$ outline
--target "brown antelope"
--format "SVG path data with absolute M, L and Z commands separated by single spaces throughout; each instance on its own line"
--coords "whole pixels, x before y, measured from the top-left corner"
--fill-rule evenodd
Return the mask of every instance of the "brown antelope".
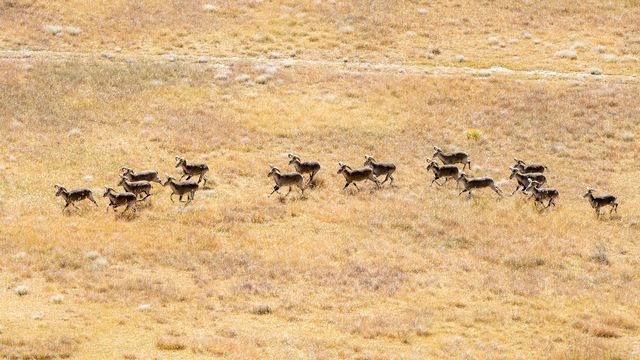
M 279 190 L 281 187 L 288 186 L 289 190 L 285 196 L 286 198 L 292 190 L 292 186 L 297 186 L 300 190 L 304 197 L 304 180 L 302 174 L 297 172 L 285 173 L 281 173 L 278 168 L 270 164 L 270 171 L 267 176 L 274 178 L 275 184 L 273 191 L 271 192 L 269 196 L 276 192 L 280 195 Z
M 107 208 L 112 207 L 115 213 L 117 207 L 121 206 L 126 205 L 125 210 L 121 213 L 125 213 L 133 205 L 133 211 L 136 212 L 135 203 L 137 200 L 137 195 L 130 192 L 116 193 L 114 189 L 109 186 L 105 186 L 105 192 L 102 197 L 109 197 L 110 203 Z
M 363 166 L 371 168 L 373 170 L 373 174 L 377 177 L 383 175 L 387 175 L 380 185 L 384 184 L 388 180 L 390 180 L 390 184 L 392 187 L 394 180 L 393 174 L 396 170 L 396 166 L 394 164 L 390 163 L 377 162 L 374 158 L 368 155 L 365 155 L 365 160 Z
M 516 178 L 517 182 L 517 186 L 511 195 L 514 195 L 520 188 L 524 194 L 526 189 L 529 185 L 530 180 L 536 181 L 542 185 L 542 184 L 546 183 L 546 178 L 544 174 L 540 173 L 522 173 L 519 169 L 514 167 L 510 167 L 511 172 L 510 179 Z
M 381 186 L 378 180 L 374 174 L 372 169 L 368 167 L 359 168 L 355 170 L 340 161 L 338 164 L 340 167 L 337 174 L 341 174 L 345 177 L 346 183 L 343 189 L 346 189 L 351 183 L 360 191 L 356 183 L 365 180 L 369 180 L 375 183 L 379 187 Z
M 145 195 L 145 196 L 139 200 L 143 200 L 150 196 L 151 184 L 147 181 L 129 181 L 123 174 L 117 186 L 122 186 L 126 192 L 130 192 L 136 194 L 136 196 Z
M 321 166 L 318 162 L 314 161 L 308 161 L 302 162 L 300 156 L 290 153 L 288 155 L 289 159 L 290 157 L 289 165 L 294 165 L 297 172 L 303 175 L 309 173 L 310 177 L 307 183 L 308 186 L 314 179 L 315 175 L 321 170 Z
M 153 170 L 147 170 L 138 172 L 134 172 L 131 168 L 123 167 L 121 175 L 127 178 L 127 180 L 134 182 L 137 181 L 141 181 L 156 182 L 162 185 L 162 182 L 159 176 L 157 171 Z
M 176 160 L 177 162 L 175 167 L 177 168 L 181 167 L 183 171 L 183 174 L 180 179 L 181 180 L 186 177 L 186 180 L 190 180 L 192 176 L 199 176 L 197 183 L 199 184 L 204 179 L 203 188 L 206 184 L 207 180 L 206 174 L 209 170 L 208 166 L 203 163 L 198 163 L 188 164 L 186 160 L 180 156 L 176 156 Z
M 594 189 L 588 188 L 587 187 L 587 192 L 583 196 L 588 199 L 591 205 L 595 210 L 597 217 L 600 217 L 601 213 L 600 212 L 600 208 L 606 206 L 611 206 L 610 215 L 614 210 L 617 214 L 617 210 L 618 204 L 616 196 L 610 194 L 595 196 L 593 195 Z
M 187 201 L 185 202 L 185 206 L 191 202 L 194 199 L 195 193 L 199 188 L 198 183 L 192 180 L 180 181 L 176 181 L 170 174 L 166 174 L 167 179 L 163 185 L 164 186 L 169 185 L 172 190 L 170 197 L 171 201 L 174 202 L 173 197 L 175 194 L 179 195 L 179 201 L 183 203 L 182 198 L 186 193 L 187 197 Z
M 526 190 L 531 190 L 530 199 L 532 196 L 535 200 L 536 207 L 539 204 L 543 206 L 543 209 L 552 206 L 556 206 L 555 201 L 559 196 L 558 190 L 554 188 L 542 188 L 540 182 L 530 179 L 529 180 L 529 184 Z M 548 200 L 547 206 L 544 206 L 544 200 Z
M 427 159 L 428 164 L 427 171 L 432 170 L 434 174 L 434 178 L 432 181 L 430 187 L 434 183 L 440 186 L 444 185 L 450 178 L 457 180 L 459 173 L 459 169 L 454 165 L 440 165 L 435 161 L 431 159 Z M 445 183 L 441 184 L 436 181 L 441 178 L 445 178 Z
M 56 192 L 55 196 L 62 196 L 66 203 L 62 210 L 63 212 L 70 205 L 76 208 L 78 208 L 74 203 L 87 199 L 94 203 L 97 207 L 98 205 L 94 198 L 91 190 L 84 188 L 76 189 L 68 191 L 66 188 L 59 184 L 55 185 Z
M 544 173 L 545 170 L 547 170 L 547 167 L 541 164 L 528 164 L 528 165 L 523 161 L 517 158 L 513 158 L 516 162 L 516 164 L 512 167 L 519 169 L 521 173 L 525 174 L 530 173 Z
M 468 165 L 470 169 L 471 167 L 470 159 L 469 161 L 467 152 L 455 152 L 445 153 L 440 147 L 434 146 L 435 153 L 433 155 L 434 157 L 438 157 L 444 165 L 456 164 L 458 163 L 463 164 L 463 171 Z
M 470 197 L 472 193 L 472 190 L 477 189 L 486 188 L 488 187 L 492 189 L 501 197 L 503 196 L 501 191 L 495 184 L 494 180 L 490 177 L 484 177 L 470 178 L 463 172 L 461 172 L 457 179 L 458 182 L 462 181 L 464 188 L 459 194 L 460 195 L 467 191 Z

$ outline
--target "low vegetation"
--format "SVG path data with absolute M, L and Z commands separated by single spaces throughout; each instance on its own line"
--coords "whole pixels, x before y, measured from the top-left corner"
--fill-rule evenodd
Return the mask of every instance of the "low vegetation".
M 505 2 L 432 3 L 243 1 L 239 2 L 108 2 L 61 4 L 39 1 L 0 1 L 0 49 L 69 51 L 87 54 L 77 58 L 43 53 L 20 59 L 0 59 L 0 248 L 0 280 L 4 285 L 0 310 L 0 358 L 148 359 L 153 358 L 388 358 L 486 358 L 631 359 L 638 356 L 640 279 L 637 270 L 640 205 L 638 160 L 639 80 L 607 73 L 632 74 L 640 42 L 636 43 L 638 6 L 632 2 Z M 123 167 L 181 178 L 176 155 L 209 168 L 190 204 L 170 202 L 171 189 L 152 182 L 151 195 L 125 217 L 106 212 L 105 184 L 117 190 Z M 444 152 L 468 152 L 468 177 L 489 176 L 506 195 L 501 199 L 489 189 L 474 191 L 473 197 L 459 196 L 455 181 L 429 186 L 435 172 L 426 168 L 436 145 Z M 514 158 L 545 165 L 546 186 L 559 190 L 555 205 L 541 212 L 521 192 L 508 196 L 517 184 L 510 176 Z M 309 189 L 274 195 L 269 163 L 286 173 L 294 170 L 290 154 L 321 163 Z M 393 186 L 364 181 L 344 190 L 345 176 L 337 173 L 340 162 L 361 168 L 367 154 L 395 165 Z M 411 64 L 577 71 L 570 77 L 491 70 L 433 74 Z M 618 196 L 619 212 L 598 217 L 584 195 L 587 187 Z M 66 202 L 53 185 L 91 189 L 98 205 L 83 200 L 61 212 Z M 354 61 L 380 61 L 400 63 L 378 67 L 353 66 Z M 576 51 L 577 59 L 554 56 L 561 50 Z M 238 59 L 218 61 L 216 55 L 238 55 Z M 597 76 L 585 72 L 594 66 L 603 71 Z M 291 56 L 318 62 L 290 62 Z

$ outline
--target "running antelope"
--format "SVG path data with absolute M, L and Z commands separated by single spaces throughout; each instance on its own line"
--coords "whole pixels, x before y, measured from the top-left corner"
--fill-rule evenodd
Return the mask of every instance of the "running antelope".
M 181 180 L 186 177 L 186 180 L 190 180 L 192 176 L 199 176 L 197 183 L 199 184 L 203 179 L 204 181 L 203 186 L 205 186 L 207 181 L 206 173 L 210 170 L 207 165 L 203 163 L 198 163 L 188 164 L 186 160 L 180 156 L 176 156 L 177 163 L 175 167 L 177 168 L 181 167 L 183 171 L 183 174 L 180 179 Z
M 125 210 L 121 213 L 125 213 L 132 205 L 134 213 L 136 211 L 135 204 L 137 200 L 137 195 L 130 192 L 116 193 L 114 189 L 109 186 L 105 186 L 105 192 L 102 197 L 109 197 L 110 203 L 107 208 L 112 207 L 115 213 L 117 207 L 121 206 L 126 205 Z
M 440 147 L 434 146 L 435 153 L 432 156 L 437 157 L 442 161 L 443 164 L 447 165 L 461 163 L 459 164 L 463 164 L 463 171 L 468 165 L 470 169 L 471 167 L 470 159 L 469 161 L 467 152 L 455 152 L 445 153 Z
M 65 187 L 59 184 L 55 185 L 56 192 L 55 196 L 62 196 L 66 203 L 62 210 L 63 212 L 70 205 L 76 208 L 78 208 L 75 203 L 83 200 L 88 199 L 92 202 L 97 206 L 99 206 L 94 198 L 91 190 L 86 188 L 76 189 L 68 191 Z
M 356 183 L 365 180 L 369 180 L 375 183 L 379 187 L 381 186 L 378 180 L 374 174 L 372 169 L 368 167 L 359 168 L 355 170 L 340 161 L 338 164 L 340 167 L 337 174 L 341 174 L 345 177 L 346 183 L 343 189 L 346 189 L 351 183 L 360 191 Z
M 460 195 L 467 191 L 470 197 L 472 193 L 472 190 L 484 188 L 488 187 L 492 189 L 501 197 L 503 196 L 501 191 L 495 184 L 494 180 L 490 177 L 484 177 L 470 178 L 463 172 L 461 172 L 457 179 L 458 182 L 462 181 L 464 188 L 459 194 Z
M 285 196 L 286 198 L 292 190 L 292 186 L 297 186 L 301 191 L 303 197 L 304 195 L 304 180 L 303 175 L 297 172 L 285 173 L 281 173 L 278 168 L 270 164 L 270 171 L 267 176 L 269 177 L 273 177 L 275 182 L 275 186 L 269 196 L 276 192 L 280 195 L 279 191 L 281 187 L 288 186 L 289 190 Z
M 122 186 L 126 192 L 130 192 L 135 194 L 137 196 L 143 195 L 145 196 L 139 200 L 143 200 L 150 196 L 151 184 L 147 181 L 129 181 L 123 174 L 117 186 Z
M 457 180 L 459 173 L 459 169 L 454 165 L 440 165 L 435 161 L 431 159 L 427 159 L 428 164 L 427 171 L 432 170 L 434 174 L 434 178 L 432 181 L 430 187 L 434 183 L 440 186 L 444 185 L 450 178 Z M 445 183 L 441 184 L 436 181 L 441 178 L 445 178 Z
M 179 201 L 183 203 L 182 198 L 186 193 L 187 197 L 187 201 L 185 202 L 185 206 L 191 202 L 194 198 L 195 193 L 199 188 L 198 183 L 192 180 L 180 181 L 176 181 L 170 174 L 166 174 L 167 179 L 163 185 L 164 186 L 169 185 L 172 190 L 170 197 L 171 201 L 174 202 L 173 197 L 175 194 L 179 195 Z
M 540 173 L 522 173 L 519 169 L 514 167 L 510 167 L 511 172 L 510 179 L 516 178 L 517 182 L 517 186 L 511 195 L 514 195 L 520 188 L 524 194 L 526 189 L 529 185 L 530 180 L 536 181 L 542 185 L 542 184 L 546 183 L 546 178 L 544 174 Z
M 373 174 L 377 177 L 383 175 L 387 175 L 380 185 L 384 184 L 388 180 L 390 180 L 390 184 L 392 187 L 394 180 L 393 174 L 396 170 L 396 166 L 394 164 L 390 163 L 377 162 L 374 158 L 368 155 L 365 155 L 365 160 L 363 166 L 371 168 L 373 170 Z
M 600 208 L 606 206 L 611 206 L 610 215 L 614 210 L 617 214 L 618 201 L 617 203 L 617 197 L 611 194 L 595 196 L 593 195 L 594 189 L 588 188 L 587 187 L 587 191 L 583 196 L 588 199 L 591 205 L 595 210 L 597 217 L 600 217 L 601 213 L 600 212 Z
M 529 164 L 527 165 L 524 161 L 517 158 L 513 158 L 516 162 L 516 164 L 512 167 L 519 169 L 523 174 L 532 173 L 544 173 L 545 170 L 547 170 L 547 167 L 541 164 Z
M 121 171 L 122 171 L 122 176 L 126 177 L 130 181 L 141 181 L 156 182 L 162 185 L 162 182 L 159 176 L 157 171 L 153 170 L 149 170 L 141 171 L 136 173 L 132 169 L 127 167 L 123 167 Z
M 320 171 L 321 167 L 319 163 L 315 161 L 308 161 L 302 162 L 300 157 L 295 154 L 289 153 L 288 156 L 290 158 L 289 165 L 294 165 L 297 172 L 303 175 L 309 172 L 310 176 L 307 185 L 311 184 L 314 179 L 315 175 Z
M 539 204 L 543 206 L 543 209 L 551 206 L 555 206 L 555 199 L 557 199 L 559 195 L 558 189 L 552 188 L 542 188 L 540 183 L 537 181 L 529 179 L 529 184 L 526 190 L 531 190 L 531 197 L 535 198 L 535 202 L 536 206 Z M 548 200 L 547 206 L 544 206 L 544 200 Z

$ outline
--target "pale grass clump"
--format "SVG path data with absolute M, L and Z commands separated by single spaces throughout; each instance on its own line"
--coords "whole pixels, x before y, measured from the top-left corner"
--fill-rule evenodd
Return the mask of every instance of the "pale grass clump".
M 143 312 L 150 311 L 152 308 L 151 304 L 143 303 L 145 304 L 140 304 L 137 306 L 137 310 Z
M 25 285 L 19 285 L 14 288 L 17 295 L 22 296 L 27 295 L 29 292 L 29 290 L 27 286 Z
M 207 4 L 203 4 L 202 9 L 203 11 L 208 12 L 213 12 L 217 11 L 217 7 L 215 5 L 208 3 Z
M 80 35 L 81 31 L 81 30 L 79 27 L 69 26 L 65 28 L 65 30 L 69 35 L 76 36 Z
M 568 59 L 573 60 L 577 59 L 578 56 L 576 51 L 572 49 L 568 49 L 570 50 L 560 50 L 554 53 L 555 56 L 560 58 L 564 58 Z
M 43 27 L 43 31 L 48 34 L 51 35 L 57 35 L 62 34 L 63 29 L 62 26 L 56 25 L 46 25 Z
M 64 300 L 64 295 L 60 294 L 57 294 L 50 297 L 50 299 L 51 303 L 56 304 L 61 304 Z
M 70 137 L 78 137 L 82 135 L 82 131 L 78 128 L 72 128 L 67 132 L 67 136 Z
M 90 260 L 95 260 L 100 257 L 100 253 L 98 251 L 92 250 L 85 253 L 85 257 Z

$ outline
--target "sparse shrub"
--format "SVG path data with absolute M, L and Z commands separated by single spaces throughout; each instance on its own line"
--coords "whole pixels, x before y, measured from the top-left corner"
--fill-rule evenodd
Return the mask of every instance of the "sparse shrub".
M 27 257 L 28 256 L 26 252 L 19 252 L 15 254 L 12 257 L 13 260 L 21 260 Z
M 81 135 L 82 133 L 80 129 L 76 128 L 72 128 L 67 132 L 67 136 L 70 137 L 77 137 Z
M 532 268 L 545 265 L 545 260 L 541 258 L 535 257 L 528 257 L 508 256 L 504 261 L 504 265 L 505 265 L 514 269 L 519 269 Z
M 108 262 L 106 258 L 102 257 L 95 259 L 95 261 L 93 263 L 93 267 L 97 269 L 106 267 L 108 266 Z
M 258 84 L 266 84 L 271 78 L 270 76 L 266 74 L 263 74 L 256 77 L 255 82 Z
M 0 358 L 7 359 L 59 359 L 70 358 L 75 350 L 77 342 L 72 339 L 66 337 L 56 338 L 50 338 L 27 340 L 4 337 L 0 339 Z
M 629 132 L 624 132 L 621 134 L 621 138 L 625 141 L 629 142 L 634 140 L 635 137 L 633 133 Z
M 225 69 L 221 69 L 217 71 L 214 77 L 216 80 L 220 81 L 224 81 L 228 80 L 228 79 L 231 74 L 229 70 Z
M 29 291 L 27 286 L 25 285 L 19 285 L 15 287 L 15 291 L 17 295 L 22 296 L 27 295 Z
M 262 315 L 271 314 L 272 312 L 272 310 L 270 306 L 266 304 L 258 304 L 254 306 L 251 312 L 253 314 L 258 315 Z
M 589 74 L 597 76 L 598 75 L 602 75 L 602 71 L 598 68 L 589 68 L 587 71 Z
M 571 47 L 572 50 L 581 49 L 583 49 L 585 46 L 583 42 L 577 41 Z
M 469 139 L 476 141 L 478 141 L 482 139 L 482 135 L 483 135 L 481 130 L 473 128 L 466 130 L 466 137 Z
M 85 253 L 85 257 L 88 259 L 93 260 L 97 259 L 100 255 L 97 251 L 89 251 Z
M 43 27 L 43 31 L 48 34 L 53 35 L 57 35 L 61 33 L 62 33 L 63 28 L 61 26 L 55 25 L 46 25 Z
M 105 51 L 100 54 L 101 57 L 106 59 L 111 60 L 115 58 L 115 55 L 113 53 L 106 51 Z
M 217 7 L 215 5 L 207 3 L 202 6 L 202 10 L 206 12 L 213 12 L 217 10 Z
M 170 351 L 178 351 L 186 349 L 186 344 L 180 339 L 176 337 L 168 336 L 164 336 L 158 339 L 156 343 L 156 347 L 161 350 Z
M 241 74 L 235 77 L 235 79 L 236 81 L 241 82 L 245 82 L 249 81 L 251 77 L 249 75 L 245 74 Z
M 638 60 L 638 58 L 632 55 L 626 54 L 628 55 L 624 55 L 620 57 L 619 56 L 619 61 L 622 62 L 637 62 Z
M 70 26 L 66 28 L 66 32 L 71 35 L 73 36 L 77 36 L 80 35 L 81 31 L 81 29 L 77 27 Z
M 556 57 L 570 59 L 572 60 L 577 59 L 577 53 L 575 50 L 569 49 L 571 50 L 561 50 L 556 52 L 555 55 Z
M 615 328 L 599 322 L 587 319 L 581 319 L 574 322 L 573 327 L 593 336 L 597 337 L 608 338 L 615 338 L 620 337 L 620 335 Z
M 606 251 L 605 247 L 601 245 L 599 245 L 596 250 L 590 257 L 591 260 L 603 265 L 608 265 L 610 264 Z

